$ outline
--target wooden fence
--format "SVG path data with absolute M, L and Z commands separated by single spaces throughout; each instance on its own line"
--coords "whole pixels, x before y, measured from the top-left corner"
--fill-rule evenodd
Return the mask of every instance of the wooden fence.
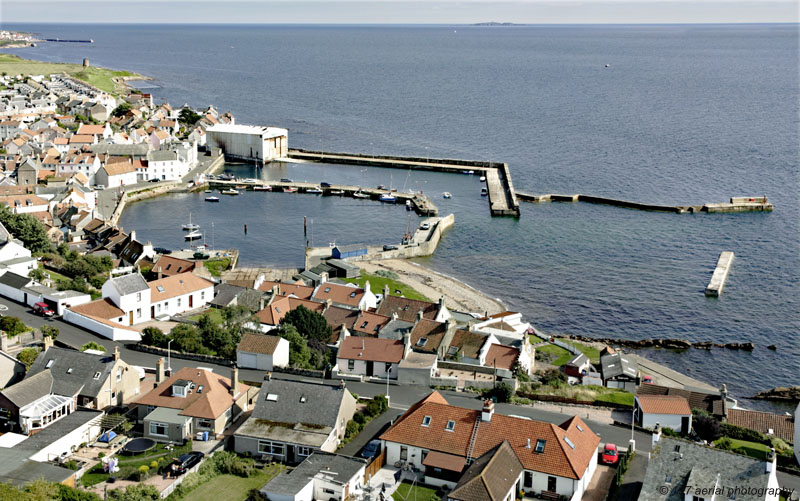
M 386 449 L 387 448 L 383 447 L 380 453 L 374 458 L 372 462 L 368 464 L 365 471 L 364 484 L 367 485 L 370 479 L 385 465 L 386 461 Z

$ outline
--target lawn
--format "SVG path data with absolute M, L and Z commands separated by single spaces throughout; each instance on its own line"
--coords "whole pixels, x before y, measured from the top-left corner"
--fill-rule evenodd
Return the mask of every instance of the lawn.
M 546 353 L 554 356 L 554 360 L 551 361 L 550 364 L 559 367 L 563 365 L 573 357 L 572 353 L 563 348 L 552 344 L 548 344 L 548 345 L 537 347 L 536 350 L 541 353 Z
M 209 481 L 200 485 L 180 499 L 191 501 L 222 500 L 242 501 L 247 498 L 248 492 L 252 489 L 259 489 L 280 472 L 283 466 L 273 465 L 262 470 L 248 478 L 225 474 L 214 477 Z
M 545 341 L 545 340 L 538 336 L 530 333 L 529 338 L 529 342 L 532 344 L 537 344 Z
M 227 270 L 231 262 L 230 258 L 213 258 L 215 259 L 210 259 L 204 262 L 204 266 L 208 269 L 212 276 L 219 277 L 221 276 L 222 271 Z
M 735 439 L 730 439 L 734 452 L 738 452 L 757 459 L 765 459 L 770 449 L 767 445 L 759 443 Z M 718 443 L 720 439 L 714 443 Z
M 588 357 L 592 363 L 599 363 L 600 357 L 600 350 L 592 346 L 586 345 L 582 343 L 575 341 L 565 340 L 563 341 L 575 347 Z
M 401 295 L 410 299 L 428 301 L 430 300 L 409 286 L 397 280 L 367 273 L 362 270 L 360 278 L 343 279 L 343 281 L 356 284 L 363 288 L 366 281 L 369 280 L 372 292 L 378 294 L 383 292 L 384 285 L 388 285 L 391 295 Z
M 142 465 L 149 465 L 153 460 L 157 461 L 163 457 L 169 463 L 173 457 L 177 457 L 192 450 L 192 443 L 188 441 L 187 445 L 175 447 L 171 452 L 165 449 L 166 444 L 159 443 L 155 448 L 144 455 L 132 456 L 117 455 L 120 469 L 133 467 L 137 468 Z M 103 472 L 103 464 L 100 462 L 82 476 L 81 483 L 85 486 L 91 486 L 106 481 L 110 474 Z
M 204 314 L 207 314 L 215 324 L 222 324 L 223 320 L 221 310 L 214 308 L 209 308 Z M 198 322 L 203 314 L 199 314 L 189 317 L 189 321 Z
M 392 495 L 393 500 L 398 501 L 438 501 L 441 499 L 436 493 L 436 489 L 422 485 L 414 485 L 412 488 L 412 484 L 404 481 L 399 485 L 397 489 Z
M 125 71 L 118 71 L 95 67 L 83 68 L 81 64 L 61 63 L 52 63 L 29 60 L 10 54 L 0 54 L 0 73 L 6 73 L 10 75 L 48 75 L 56 73 L 67 73 L 104 91 L 114 94 L 115 86 L 112 77 L 135 76 L 135 74 Z
M 621 391 L 616 391 L 614 392 L 602 393 L 597 395 L 595 399 L 596 402 L 607 402 L 617 404 L 625 405 L 633 408 L 634 402 L 634 394 L 632 393 Z

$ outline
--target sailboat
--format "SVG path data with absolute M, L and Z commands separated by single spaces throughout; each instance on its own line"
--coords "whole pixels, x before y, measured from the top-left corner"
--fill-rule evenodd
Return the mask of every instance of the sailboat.
M 184 236 L 185 240 L 190 241 L 202 238 L 202 233 L 198 230 L 194 230 Z
M 191 215 L 190 211 L 189 218 L 189 223 L 187 224 L 183 224 L 181 228 L 185 231 L 190 231 L 197 230 L 201 227 L 199 225 L 195 224 L 192 223 Z

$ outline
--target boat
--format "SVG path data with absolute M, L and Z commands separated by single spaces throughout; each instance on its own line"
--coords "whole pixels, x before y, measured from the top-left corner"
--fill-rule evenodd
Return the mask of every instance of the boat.
M 183 224 L 181 228 L 185 231 L 192 231 L 197 230 L 201 227 L 200 226 L 191 222 L 191 212 L 189 215 L 189 223 L 187 224 Z
M 283 192 L 290 193 L 294 193 L 298 191 L 297 188 L 293 187 L 284 187 L 283 190 Z
M 187 234 L 186 234 L 184 238 L 189 241 L 198 239 L 202 238 L 202 234 L 199 230 L 194 230 Z
M 260 186 L 255 186 L 253 189 L 253 191 L 272 191 L 272 187 L 268 185 L 262 185 L 264 186 L 258 185 Z
M 313 194 L 321 194 L 324 192 L 319 188 L 311 188 L 306 190 L 306 193 Z
M 338 196 L 344 195 L 345 192 L 342 190 L 333 190 L 328 193 L 331 195 L 340 195 Z
M 353 195 L 354 198 L 358 198 L 363 199 L 370 198 L 370 195 L 366 193 L 360 191 L 356 191 Z
M 377 189 L 381 190 L 385 189 L 385 185 L 381 184 L 379 184 L 378 186 L 377 184 Z
M 239 191 L 233 188 L 230 188 L 228 189 L 223 190 L 219 193 L 223 194 L 228 195 L 239 195 Z
M 207 202 L 219 202 L 220 200 L 220 198 L 215 196 L 208 196 L 210 197 L 206 197 L 205 200 Z
M 452 196 L 450 192 L 443 192 L 443 197 L 444 199 L 448 199 L 452 198 Z
M 481 196 L 487 196 L 488 194 L 488 192 L 487 188 L 481 188 Z
M 387 203 L 395 203 L 397 199 L 396 198 L 392 193 L 385 193 L 381 195 L 380 194 L 379 201 Z
M 406 200 L 405 204 L 406 208 L 406 210 L 410 211 L 413 210 L 413 204 L 411 200 Z
M 481 176 L 480 179 L 481 182 L 486 182 L 486 178 L 485 176 Z

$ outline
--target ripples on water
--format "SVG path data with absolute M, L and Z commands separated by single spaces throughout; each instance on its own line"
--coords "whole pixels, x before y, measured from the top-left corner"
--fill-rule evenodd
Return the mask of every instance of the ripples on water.
M 628 338 L 680 337 L 695 341 L 753 341 L 759 346 L 754 353 L 691 351 L 682 355 L 655 349 L 646 354 L 716 385 L 725 382 L 738 397 L 777 385 L 800 384 L 798 297 L 798 62 L 796 26 L 543 27 L 497 28 L 399 27 L 20 26 L 55 36 L 92 35 L 94 45 L 49 44 L 14 52 L 39 59 L 76 61 L 89 56 L 93 64 L 129 69 L 155 77 L 153 93 L 179 107 L 183 102 L 233 111 L 239 122 L 289 126 L 292 146 L 316 149 L 461 157 L 509 162 L 517 189 L 540 193 L 586 193 L 662 204 L 725 202 L 730 196 L 767 194 L 777 207 L 773 214 L 689 215 L 650 213 L 586 204 L 524 205 L 520 220 L 491 219 L 475 178 L 414 173 L 408 187 L 455 194 L 448 207 L 457 220 L 434 257 L 420 261 L 469 282 L 523 313 L 542 330 Z M 368 203 L 310 200 L 308 196 L 247 194 L 235 202 L 225 198 L 216 211 L 226 212 L 225 240 L 242 248 L 244 261 L 292 265 L 302 260 L 302 214 L 315 218 L 316 243 L 337 240 L 378 242 L 394 238 L 408 226 L 406 211 Z M 170 197 L 133 205 L 122 220 L 157 242 L 174 243 L 174 235 L 148 226 L 162 214 L 212 210 L 190 198 Z M 376 169 L 292 165 L 272 168 L 264 175 L 299 179 L 388 183 L 387 172 Z M 733 250 L 737 257 L 722 298 L 706 299 L 702 293 L 721 250 Z M 240 230 L 244 220 L 264 227 L 242 239 Z M 394 185 L 406 180 L 395 170 Z M 763 348 L 775 342 L 777 353 Z

